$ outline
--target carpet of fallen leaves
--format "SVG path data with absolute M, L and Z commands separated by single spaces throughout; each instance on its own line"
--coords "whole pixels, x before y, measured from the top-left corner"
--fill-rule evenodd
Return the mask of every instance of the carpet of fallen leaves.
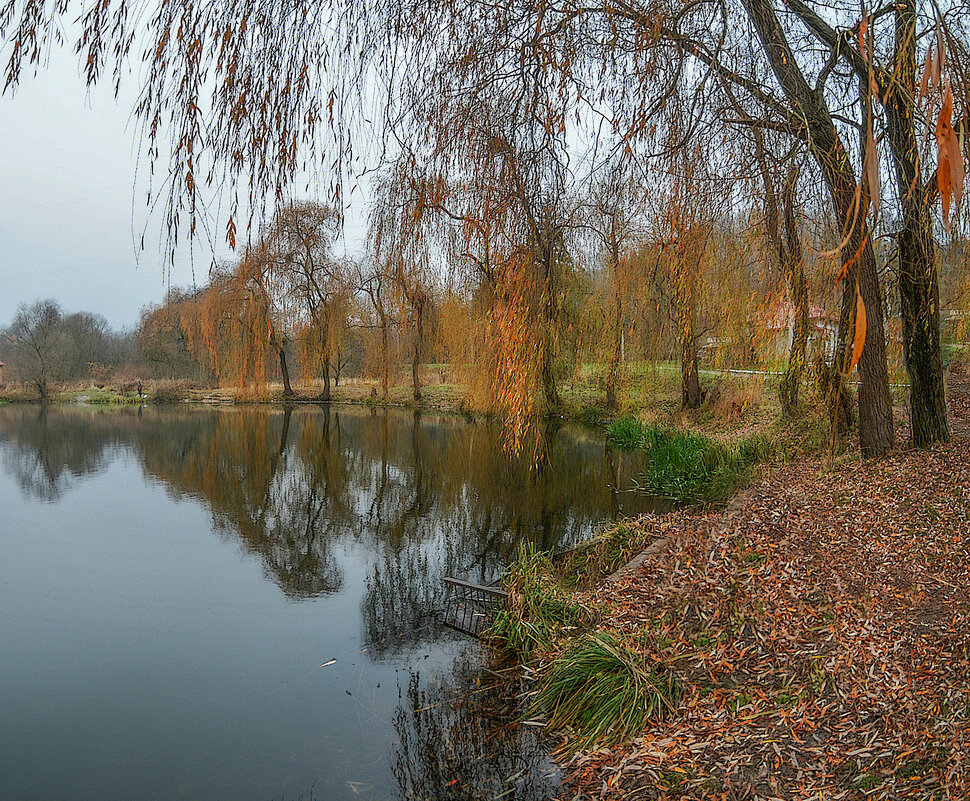
M 650 662 L 673 671 L 684 689 L 677 711 L 625 747 L 580 754 L 568 762 L 564 799 L 970 799 L 970 383 L 951 386 L 950 399 L 955 436 L 952 444 L 925 451 L 900 450 L 883 461 L 848 460 L 831 468 L 807 459 L 788 464 L 737 499 L 727 511 L 700 516 L 681 514 L 642 520 L 669 543 L 636 570 L 595 590 L 592 598 L 605 609 L 603 623 L 629 635 Z

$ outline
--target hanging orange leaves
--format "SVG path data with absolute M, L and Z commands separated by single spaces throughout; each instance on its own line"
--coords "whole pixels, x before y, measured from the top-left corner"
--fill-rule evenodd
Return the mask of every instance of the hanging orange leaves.
M 861 357 L 865 343 L 867 328 L 867 322 L 865 305 L 857 282 L 856 287 L 856 311 L 855 328 L 852 353 L 849 371 L 850 372 L 855 368 Z
M 959 139 L 952 125 L 953 99 L 951 88 L 948 81 L 944 90 L 943 101 L 936 127 L 936 135 L 938 155 L 937 179 L 945 225 L 949 228 L 949 211 L 951 196 L 958 211 L 961 206 L 965 173 L 965 167 Z
M 921 99 L 931 88 L 938 87 L 941 94 L 940 110 L 936 121 L 935 132 L 937 151 L 937 187 L 940 195 L 944 224 L 949 230 L 951 199 L 958 213 L 962 203 L 965 174 L 965 164 L 961 139 L 954 128 L 953 119 L 954 101 L 950 81 L 945 75 L 945 46 L 942 32 L 938 26 L 936 39 L 929 49 L 925 58 L 919 93 Z

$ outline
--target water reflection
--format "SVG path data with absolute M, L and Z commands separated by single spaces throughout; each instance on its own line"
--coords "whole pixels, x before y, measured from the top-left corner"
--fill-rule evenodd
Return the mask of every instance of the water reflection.
M 22 407 L 0 409 L 0 466 L 24 499 L 48 501 L 45 520 L 24 505 L 0 575 L 5 604 L 23 604 L 23 613 L 8 620 L 7 663 L 0 653 L 0 691 L 10 675 L 7 712 L 34 719 L 15 699 L 32 692 L 35 706 L 48 704 L 37 670 L 54 670 L 62 694 L 49 700 L 52 720 L 65 708 L 78 710 L 75 725 L 112 706 L 117 682 L 127 682 L 116 715 L 99 736 L 107 753 L 123 752 L 137 741 L 104 739 L 131 713 L 135 731 L 150 721 L 157 738 L 180 738 L 188 728 L 200 731 L 200 744 L 186 743 L 186 754 L 219 745 L 224 774 L 213 778 L 208 757 L 191 780 L 216 788 L 198 797 L 224 797 L 225 782 L 240 781 L 240 798 L 270 797 L 247 783 L 255 754 L 262 754 L 259 771 L 265 785 L 299 793 L 318 779 L 317 796 L 353 798 L 366 783 L 371 798 L 545 798 L 556 778 L 532 729 L 513 726 L 516 693 L 482 684 L 465 639 L 440 625 L 446 575 L 488 584 L 525 539 L 551 549 L 566 547 L 589 535 L 596 523 L 624 511 L 615 488 L 633 469 L 628 456 L 611 453 L 595 433 L 566 426 L 547 430 L 539 469 L 503 453 L 499 427 L 444 415 L 386 412 L 355 408 L 108 410 Z M 109 792 L 93 778 L 86 798 L 161 798 L 150 778 L 175 774 L 145 758 L 144 791 Z M 67 641 L 73 644 L 72 666 L 94 659 L 98 666 L 82 677 L 57 655 Z M 27 739 L 11 764 L 23 766 L 29 783 L 34 740 Z M 53 514 L 77 497 L 86 525 Z M 182 719 L 149 706 L 165 685 L 165 708 L 180 706 Z M 149 508 L 156 524 L 128 525 L 140 509 Z M 209 519 L 217 538 L 195 536 L 199 518 Z M 153 687 L 139 713 L 128 707 L 147 685 Z M 220 718 L 233 737 L 204 734 Z M 212 545 L 240 556 L 238 565 L 216 556 Z M 25 575 L 38 594 L 16 595 Z M 18 535 L 33 527 L 55 540 Z M 64 625 L 64 607 L 80 620 Z M 143 584 L 135 571 L 155 570 Z M 179 521 L 192 519 L 196 527 L 188 533 Z M 51 736 L 37 728 L 36 744 Z M 259 580 L 254 561 L 271 584 Z M 392 747 L 390 765 L 380 762 Z
M 5 470 L 16 482 L 25 496 L 47 502 L 56 502 L 80 477 L 102 471 L 106 463 L 106 450 L 120 438 L 120 429 L 127 423 L 129 414 L 118 418 L 87 410 L 80 414 L 66 414 L 47 405 L 21 407 L 5 410 L 0 422 L 0 442 Z
M 615 484 L 623 479 L 622 457 L 604 448 L 600 438 L 579 429 L 548 428 L 544 440 L 545 452 L 537 467 L 524 458 L 511 458 L 503 452 L 497 426 L 445 416 L 340 409 L 148 410 L 144 415 L 134 411 L 23 407 L 0 412 L 3 464 L 25 495 L 55 502 L 80 477 L 103 470 L 110 447 L 123 443 L 133 450 L 146 475 L 163 483 L 172 496 L 197 498 L 211 511 L 214 528 L 260 558 L 269 577 L 292 599 L 310 598 L 339 590 L 344 580 L 335 548 L 353 542 L 374 553 L 362 612 L 367 639 L 395 649 L 416 638 L 414 622 L 440 602 L 442 577 L 452 575 L 484 583 L 494 580 L 521 540 L 530 539 L 546 549 L 564 548 L 587 536 L 597 522 L 621 513 Z
M 392 768 L 399 798 L 417 801 L 482 801 L 500 798 L 509 801 L 538 801 L 552 797 L 560 775 L 536 729 L 516 724 L 523 712 L 522 687 L 519 682 L 481 674 L 460 661 L 453 676 L 424 683 L 419 674 L 413 671 L 394 717 L 394 727 L 399 739 Z

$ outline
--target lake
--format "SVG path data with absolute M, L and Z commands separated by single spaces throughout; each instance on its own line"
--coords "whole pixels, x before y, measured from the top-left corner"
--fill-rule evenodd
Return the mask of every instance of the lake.
M 597 431 L 553 425 L 544 434 L 539 463 L 505 454 L 498 426 L 445 415 L 359 408 L 122 408 L 4 406 L 0 419 L 0 801 L 114 801 L 322 799 L 544 799 L 555 793 L 560 774 L 535 728 L 518 726 L 520 684 L 491 678 L 487 647 L 441 624 L 446 575 L 484 584 L 496 579 L 524 540 L 557 551 L 587 538 L 600 521 L 639 511 L 630 487 L 631 458 L 611 451 Z

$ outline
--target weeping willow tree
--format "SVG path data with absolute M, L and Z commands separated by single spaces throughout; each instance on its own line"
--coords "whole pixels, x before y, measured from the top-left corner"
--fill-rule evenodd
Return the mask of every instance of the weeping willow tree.
M 209 284 L 205 289 L 179 303 L 176 310 L 188 351 L 216 380 L 219 386 L 254 387 L 262 390 L 267 382 L 268 362 L 277 336 L 271 318 L 272 311 L 267 295 L 249 278 L 252 267 L 248 259 L 243 259 L 238 266 L 222 265 L 211 272 Z
M 674 109 L 684 113 L 680 147 L 705 126 L 753 125 L 786 134 L 815 162 L 841 230 L 837 248 L 843 286 L 839 366 L 860 369 L 860 444 L 864 455 L 878 456 L 894 446 L 884 331 L 883 286 L 873 242 L 880 220 L 877 200 L 894 196 L 904 333 L 915 444 L 948 438 L 940 358 L 935 203 L 946 226 L 962 198 L 965 144 L 958 133 L 966 121 L 967 3 L 909 0 L 872 11 L 802 0 L 640 0 L 594 4 L 449 3 L 438 0 L 338 0 L 309 8 L 297 1 L 269 4 L 255 0 L 159 0 L 143 8 L 124 0 L 84 3 L 12 0 L 0 12 L 0 31 L 7 43 L 6 87 L 15 87 L 31 64 L 40 64 L 50 43 L 64 41 L 62 22 L 79 15 L 76 45 L 89 84 L 105 77 L 120 86 L 132 58 L 142 61 L 142 84 L 135 112 L 145 134 L 146 152 L 161 168 L 151 196 L 167 195 L 166 226 L 173 241 L 198 233 L 206 193 L 227 185 L 240 191 L 220 227 L 234 245 L 242 207 L 259 213 L 285 203 L 298 175 L 316 173 L 329 200 L 343 201 L 348 175 L 373 132 L 379 132 L 378 158 L 410 148 L 455 186 L 470 179 L 470 157 L 520 183 L 517 246 L 502 242 L 511 277 L 527 281 L 523 289 L 506 286 L 499 296 L 531 308 L 531 315 L 507 314 L 496 324 L 527 325 L 538 314 L 542 324 L 526 334 L 514 327 L 501 334 L 510 356 L 530 337 L 543 354 L 538 367 L 547 402 L 554 403 L 555 297 L 563 220 L 553 201 L 562 195 L 549 164 L 570 125 L 601 126 L 623 142 L 655 150 Z M 895 192 L 882 192 L 879 161 L 889 158 L 895 173 Z M 552 157 L 537 174 L 523 156 L 543 150 Z M 506 124 L 490 122 L 492 141 L 480 123 L 499 108 Z M 521 202 L 526 196 L 539 200 L 529 211 Z

